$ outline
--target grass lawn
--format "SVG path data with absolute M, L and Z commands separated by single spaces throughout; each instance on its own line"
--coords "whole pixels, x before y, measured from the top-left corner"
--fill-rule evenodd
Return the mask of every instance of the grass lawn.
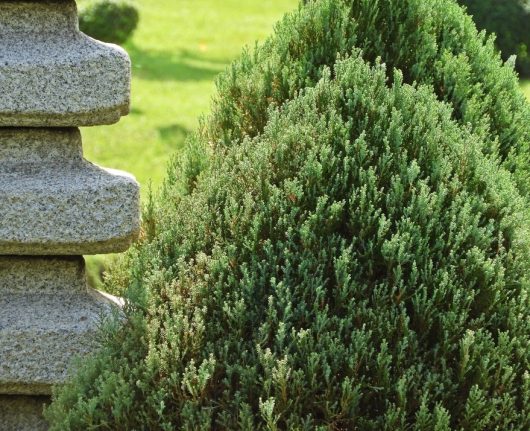
M 125 46 L 131 57 L 133 66 L 132 97 L 131 114 L 116 125 L 82 129 L 85 156 L 89 160 L 106 167 L 125 170 L 135 175 L 142 187 L 142 197 L 146 198 L 149 182 L 155 190 L 161 185 L 169 158 L 183 147 L 186 134 L 197 127 L 199 116 L 208 111 L 216 75 L 241 53 L 242 48 L 270 35 L 274 24 L 286 12 L 297 7 L 298 0 L 223 0 L 135 0 L 140 12 L 140 24 L 134 36 Z M 89 270 L 92 280 L 107 257 L 88 257 Z M 79 0 L 80 7 L 89 0 Z
M 133 67 L 132 98 L 132 112 L 115 125 L 83 129 L 85 155 L 88 159 L 104 166 L 126 170 L 134 174 L 143 187 L 143 197 L 150 181 L 155 189 L 161 184 L 169 156 L 182 148 L 186 133 L 196 128 L 199 116 L 208 111 L 216 75 L 238 56 L 245 45 L 253 45 L 256 40 L 262 40 L 271 33 L 273 25 L 286 12 L 295 8 L 299 0 L 269 0 L 265 2 L 252 0 L 156 0 L 136 0 L 141 16 L 140 25 L 133 38 L 124 46 L 131 56 Z M 81 7 L 88 0 L 80 0 Z
M 523 80 L 521 84 L 523 90 L 528 100 L 530 101 L 530 80 L 526 79 L 528 80 Z

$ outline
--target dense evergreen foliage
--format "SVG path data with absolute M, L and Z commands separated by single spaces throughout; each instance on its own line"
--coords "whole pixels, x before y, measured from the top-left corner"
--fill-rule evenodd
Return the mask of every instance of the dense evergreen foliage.
M 146 209 L 144 239 L 107 281 L 113 287 L 126 288 L 130 300 L 124 324 L 106 330 L 103 351 L 60 393 L 47 413 L 55 430 L 210 430 L 523 430 L 530 429 L 530 359 L 529 224 L 521 161 L 528 145 L 528 108 L 516 88 L 516 78 L 452 0 L 389 0 L 372 9 L 374 2 L 319 1 L 310 3 L 286 18 L 265 45 L 245 55 L 221 79 L 213 111 L 192 143 L 188 159 L 171 167 L 161 198 Z
M 355 0 L 308 1 L 310 7 L 300 13 L 286 17 L 276 36 L 255 52 L 245 54 L 219 82 L 219 93 L 203 141 L 214 142 L 222 141 L 226 146 L 246 135 L 255 136 L 267 122 L 267 110 L 270 104 L 277 105 L 295 96 L 299 89 L 313 84 L 320 78 L 323 65 L 332 65 L 338 53 L 347 55 L 355 45 L 363 50 L 365 59 L 372 61 L 379 57 L 388 65 L 387 70 L 401 69 L 406 83 L 416 82 L 431 85 L 438 97 L 454 106 L 453 118 L 463 124 L 470 124 L 475 132 L 483 137 L 486 152 L 499 153 L 509 170 L 516 173 L 518 183 L 525 192 L 529 184 L 530 109 L 520 89 L 512 64 L 503 64 L 492 39 L 477 31 L 473 22 L 453 0 L 393 0 L 377 1 Z
M 88 5 L 81 10 L 79 16 L 79 23 L 81 31 L 94 38 L 108 43 L 123 44 L 131 37 L 137 26 L 139 21 L 139 13 L 135 5 L 127 0 L 92 0 Z
M 485 29 L 489 32 L 496 34 L 496 45 L 501 51 L 504 59 L 508 59 L 512 55 L 517 55 L 517 59 L 516 66 L 519 72 L 526 76 L 530 75 L 530 0 L 458 0 L 460 4 L 466 6 L 468 13 L 472 15 L 475 22 L 480 29 Z

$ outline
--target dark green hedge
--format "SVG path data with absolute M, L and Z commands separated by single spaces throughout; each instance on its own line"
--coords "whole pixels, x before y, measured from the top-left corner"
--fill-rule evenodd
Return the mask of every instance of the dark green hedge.
M 204 132 L 203 141 L 229 145 L 247 135 L 256 136 L 267 122 L 268 105 L 279 105 L 295 96 L 300 88 L 313 85 L 320 78 L 323 65 L 332 66 L 337 54 L 348 54 L 355 45 L 363 50 L 365 59 L 372 61 L 379 57 L 387 64 L 387 70 L 401 69 L 406 83 L 418 82 L 432 86 L 439 99 L 448 102 L 453 108 L 453 118 L 462 124 L 469 124 L 484 140 L 484 152 L 499 154 L 508 169 L 516 174 L 519 185 L 525 193 L 529 183 L 530 108 L 519 87 L 519 82 L 512 65 L 504 65 L 491 40 L 478 33 L 473 22 L 453 0 L 337 0 L 311 2 L 302 13 L 287 16 L 279 27 L 277 35 L 253 53 L 245 53 L 219 81 L 219 95 L 213 107 L 213 112 Z
M 513 72 L 496 61 L 496 86 L 488 65 L 482 65 L 485 78 L 468 68 L 467 81 L 473 83 L 464 104 L 457 103 L 459 91 L 437 91 L 435 64 L 457 83 L 471 54 L 446 53 L 424 63 L 423 86 L 404 84 L 419 79 L 419 65 L 380 54 L 386 66 L 374 61 L 370 45 L 392 51 L 384 41 L 394 18 L 405 26 L 395 33 L 412 47 L 415 37 L 406 35 L 405 5 L 410 16 L 424 17 L 413 27 L 422 53 L 433 21 L 427 12 L 446 8 L 446 21 L 460 24 L 449 39 L 490 53 L 472 29 L 471 22 L 448 0 L 404 0 L 379 4 L 387 19 L 364 13 L 365 28 L 354 19 L 348 4 L 321 0 L 288 16 L 265 46 L 245 55 L 221 78 L 213 112 L 196 138 L 187 162 L 172 166 L 162 197 L 145 212 L 145 239 L 107 281 L 115 288 L 127 288 L 130 301 L 125 324 L 104 332 L 104 349 L 56 397 L 47 414 L 55 430 L 383 430 L 528 430 L 530 426 L 530 301 L 527 274 L 530 264 L 527 202 L 503 160 L 516 160 L 525 146 L 523 117 L 529 112 L 516 90 Z M 516 123 L 504 125 L 498 118 L 463 122 L 464 111 L 485 114 L 502 102 Z M 380 42 L 361 39 L 384 22 Z M 501 137 L 515 149 L 511 159 L 508 148 L 494 143 Z M 464 43 L 457 30 L 476 41 Z M 363 53 L 351 47 L 357 44 L 366 49 Z M 402 64 L 403 72 L 388 69 Z
M 138 10 L 134 4 L 127 0 L 93 0 L 80 10 L 79 17 L 79 25 L 82 32 L 98 40 L 109 43 L 122 44 L 126 42 L 132 35 L 137 27 L 139 20 L 139 14 Z
M 496 45 L 500 50 L 504 59 L 508 59 L 512 55 L 517 55 L 516 68 L 523 76 L 530 76 L 530 0 L 458 0 L 459 4 L 466 6 L 468 13 L 472 16 L 478 27 L 496 35 Z

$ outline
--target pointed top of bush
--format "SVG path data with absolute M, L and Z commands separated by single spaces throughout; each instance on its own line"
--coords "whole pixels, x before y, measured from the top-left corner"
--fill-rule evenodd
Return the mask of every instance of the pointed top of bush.
M 454 0 L 393 0 L 375 1 L 353 0 L 313 0 L 296 12 L 286 16 L 277 26 L 274 36 L 252 53 L 248 52 L 219 78 L 217 95 L 212 112 L 203 131 L 209 141 L 216 144 L 230 145 L 246 136 L 259 134 L 267 122 L 269 105 L 280 105 L 294 97 L 304 87 L 314 85 L 320 78 L 324 67 L 332 67 L 337 55 L 348 55 L 355 47 L 363 49 L 363 57 L 371 62 L 380 57 L 390 74 L 394 68 L 401 70 L 405 82 L 431 85 L 438 98 L 449 103 L 453 110 L 453 117 L 461 124 L 468 124 L 483 137 L 485 153 L 498 154 L 510 171 L 515 172 L 518 184 L 525 193 L 529 182 L 530 108 L 519 87 L 518 79 L 511 63 L 504 64 L 491 39 L 478 32 L 472 20 Z

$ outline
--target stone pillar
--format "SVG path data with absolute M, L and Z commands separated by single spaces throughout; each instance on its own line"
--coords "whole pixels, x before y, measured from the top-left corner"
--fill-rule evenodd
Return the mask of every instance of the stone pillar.
M 129 112 L 130 62 L 126 53 L 117 46 L 100 43 L 79 32 L 75 0 L 1 0 L 0 5 L 0 430 L 44 430 L 48 428 L 41 417 L 42 407 L 49 399 L 52 385 L 62 384 L 71 370 L 72 358 L 90 353 L 95 347 L 94 337 L 102 316 L 114 306 L 112 297 L 87 289 L 83 255 L 126 251 L 139 232 L 139 187 L 133 177 L 125 173 L 98 167 L 83 159 L 79 127 L 114 123 Z

